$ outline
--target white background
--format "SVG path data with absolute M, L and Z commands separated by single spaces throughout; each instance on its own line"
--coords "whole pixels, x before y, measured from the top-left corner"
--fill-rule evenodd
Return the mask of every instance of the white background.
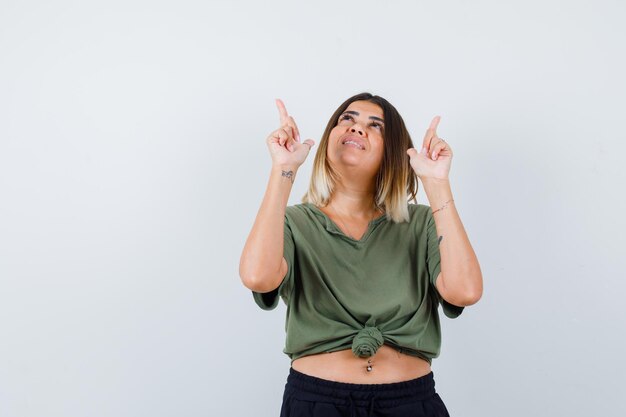
M 624 154 L 626 5 L 620 1 L 277 2 L 143 1 L 1 1 L 0 6 L 0 417 L 137 416 L 277 416 L 290 363 L 283 350 L 285 304 L 268 313 L 258 308 L 237 274 L 239 257 L 264 193 L 271 163 L 264 138 L 279 125 L 273 98 L 281 97 L 299 124 L 303 139 L 318 140 L 330 115 L 345 98 L 365 90 L 383 96 L 398 108 L 418 144 L 433 115 L 442 115 L 439 131 L 455 152 L 450 176 L 456 205 L 483 269 L 483 299 L 453 321 L 442 316 L 443 347 L 433 366 L 437 388 L 452 416 L 624 416 L 625 316 L 623 309 L 625 282 Z M 298 203 L 309 182 L 312 154 L 297 175 L 289 204 Z

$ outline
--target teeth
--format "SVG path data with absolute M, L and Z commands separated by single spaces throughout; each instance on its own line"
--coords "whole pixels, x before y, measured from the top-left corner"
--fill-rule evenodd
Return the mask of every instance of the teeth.
M 360 149 L 364 149 L 364 147 L 360 144 L 356 142 L 349 140 L 344 142 L 344 146 L 346 144 L 353 144 L 360 148 Z

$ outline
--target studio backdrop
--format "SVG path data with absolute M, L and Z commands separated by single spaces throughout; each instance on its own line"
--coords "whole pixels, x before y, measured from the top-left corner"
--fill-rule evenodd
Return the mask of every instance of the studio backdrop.
M 364 90 L 384 97 L 398 109 L 418 145 L 432 117 L 441 115 L 438 132 L 454 149 L 450 178 L 455 204 L 478 257 L 484 277 L 484 297 L 453 321 L 441 315 L 443 343 L 440 356 L 432 362 L 437 389 L 453 416 L 624 416 L 624 357 L 625 230 L 624 159 L 626 5 L 619 1 L 350 1 L 346 2 L 230 1 L 1 1 L 0 11 L 0 417 L 278 416 L 290 361 L 284 353 L 286 306 L 263 312 L 238 275 L 239 258 L 267 185 L 271 163 L 265 139 L 279 124 L 274 98 L 281 98 L 298 123 L 302 137 L 317 142 L 294 182 L 289 204 L 298 204 L 308 185 L 314 153 L 329 117 L 344 99 Z M 429 204 L 421 190 L 417 202 Z

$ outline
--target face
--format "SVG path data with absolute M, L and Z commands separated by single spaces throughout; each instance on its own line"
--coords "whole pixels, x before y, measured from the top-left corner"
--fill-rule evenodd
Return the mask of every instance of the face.
M 384 128 L 383 111 L 378 105 L 367 101 L 354 101 L 340 116 L 337 125 L 333 128 L 329 136 L 328 142 L 327 157 L 334 166 L 340 167 L 345 166 L 356 167 L 363 170 L 364 175 L 374 176 L 378 171 L 383 158 L 383 132 Z

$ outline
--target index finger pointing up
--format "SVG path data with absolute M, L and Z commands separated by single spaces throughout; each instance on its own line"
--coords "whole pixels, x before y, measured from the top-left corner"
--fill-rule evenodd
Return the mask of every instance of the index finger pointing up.
M 435 116 L 431 122 L 429 128 L 431 130 L 436 131 L 437 128 L 440 120 L 442 118 L 439 116 Z
M 431 142 L 433 138 L 437 136 L 436 130 L 438 126 L 438 124 L 440 120 L 440 116 L 435 116 L 431 122 L 429 127 L 426 131 L 423 141 L 423 148 L 424 148 L 428 151 L 430 151 Z
M 280 121 L 281 125 L 282 126 L 286 125 L 288 121 L 288 113 L 284 104 L 281 99 L 276 99 L 276 104 L 278 108 L 280 117 Z

